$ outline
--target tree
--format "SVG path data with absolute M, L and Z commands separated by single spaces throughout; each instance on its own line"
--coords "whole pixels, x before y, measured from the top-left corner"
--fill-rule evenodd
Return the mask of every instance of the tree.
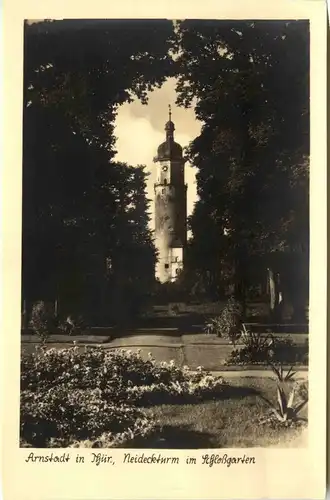
M 112 309 L 117 319 L 124 318 L 129 319 L 135 316 L 146 305 L 154 285 L 154 274 L 156 258 L 156 252 L 153 244 L 151 232 L 148 228 L 149 219 L 147 201 L 145 194 L 147 173 L 144 166 L 133 167 L 122 163 L 116 163 L 117 173 L 121 178 L 117 192 L 112 192 L 115 197 L 115 211 L 111 210 L 105 214 L 104 220 L 105 224 L 104 233 L 107 239 L 108 281 L 110 292 Z
M 168 52 L 172 29 L 171 21 L 93 21 L 49 21 L 25 26 L 24 65 L 23 208 L 23 249 L 22 296 L 30 302 L 40 299 L 53 300 L 57 297 L 71 309 L 101 309 L 108 291 L 107 263 L 116 248 L 133 239 L 131 222 L 117 209 L 118 192 L 122 202 L 125 197 L 132 196 L 135 213 L 131 212 L 135 227 L 143 228 L 138 244 L 141 254 L 145 251 L 147 261 L 152 255 L 145 217 L 141 216 L 141 207 L 145 203 L 144 176 L 141 170 L 113 162 L 115 150 L 114 122 L 118 106 L 136 97 L 146 103 L 148 91 L 161 84 L 171 72 L 173 64 Z
M 192 142 L 188 153 L 191 162 L 198 168 L 197 181 L 200 199 L 191 218 L 191 226 L 194 236 L 194 243 L 200 254 L 199 262 L 206 259 L 214 279 L 218 281 L 223 261 L 234 271 L 233 278 L 237 298 L 245 300 L 251 256 L 259 257 L 259 265 L 279 273 L 283 287 L 290 294 L 298 316 L 302 315 L 302 304 L 306 300 L 308 275 L 309 217 L 308 191 L 309 187 L 309 39 L 308 23 L 304 21 L 280 22 L 247 21 L 241 22 L 198 21 L 189 20 L 178 23 L 175 49 L 177 53 L 179 105 L 190 106 L 194 98 L 197 102 L 195 109 L 197 118 L 203 122 L 201 135 Z M 204 227 L 208 227 L 209 250 L 205 252 L 206 238 L 202 236 Z M 298 300 L 299 289 L 304 291 Z

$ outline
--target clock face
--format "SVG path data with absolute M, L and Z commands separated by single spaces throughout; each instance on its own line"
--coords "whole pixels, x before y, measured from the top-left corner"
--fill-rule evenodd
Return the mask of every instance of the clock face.
M 168 169 L 168 168 L 166 165 L 162 167 L 162 169 L 165 173 Z

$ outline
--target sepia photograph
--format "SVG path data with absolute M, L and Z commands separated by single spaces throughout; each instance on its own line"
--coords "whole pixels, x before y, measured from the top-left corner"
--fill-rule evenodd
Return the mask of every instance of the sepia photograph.
M 4 0 L 3 111 L 2 239 L 1 348 L 3 380 L 0 405 L 2 430 L 1 494 L 5 500 L 135 500 L 324 499 L 326 495 L 327 441 L 327 249 L 326 60 L 327 8 L 324 0 L 278 0 L 275 4 L 252 0 L 153 3 L 149 0 L 123 0 L 118 5 L 101 0 L 91 3 L 62 0 Z
M 24 21 L 24 43 L 22 193 L 21 347 L 20 376 L 20 448 L 99 448 L 180 449 L 304 447 L 308 422 L 310 201 L 309 192 L 310 124 L 310 28 L 308 20 L 223 20 L 201 19 L 174 20 L 160 19 L 33 19 Z

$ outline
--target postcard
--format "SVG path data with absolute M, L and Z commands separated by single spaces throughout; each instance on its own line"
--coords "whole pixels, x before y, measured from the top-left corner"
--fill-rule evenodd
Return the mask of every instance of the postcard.
M 4 3 L 4 58 L 3 299 L 2 486 L 4 500 L 191 499 L 325 498 L 326 456 L 326 2 L 305 0 L 268 4 L 262 1 L 153 3 L 124 1 L 116 6 L 100 0 L 90 3 L 25 1 Z

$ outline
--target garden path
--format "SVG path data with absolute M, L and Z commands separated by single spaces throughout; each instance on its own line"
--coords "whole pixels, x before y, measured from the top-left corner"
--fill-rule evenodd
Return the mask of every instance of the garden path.
M 252 367 L 225 367 L 224 362 L 234 348 L 224 339 L 220 339 L 213 335 L 208 335 L 204 333 L 182 334 L 175 329 L 149 330 L 138 330 L 126 331 L 124 336 L 111 338 L 111 331 L 103 332 L 110 335 L 84 335 L 74 336 L 52 335 L 47 342 L 50 347 L 63 348 L 75 342 L 79 345 L 101 345 L 105 349 L 123 348 L 135 351 L 140 350 L 143 358 L 147 358 L 150 353 L 158 361 L 169 361 L 174 360 L 177 365 L 181 366 L 186 365 L 193 369 L 202 366 L 209 370 L 241 371 Z M 33 335 L 22 335 L 22 346 L 24 350 L 31 351 L 38 342 L 38 338 Z M 304 343 L 307 334 L 294 334 L 290 337 L 296 343 Z M 258 369 L 258 375 L 262 370 Z

